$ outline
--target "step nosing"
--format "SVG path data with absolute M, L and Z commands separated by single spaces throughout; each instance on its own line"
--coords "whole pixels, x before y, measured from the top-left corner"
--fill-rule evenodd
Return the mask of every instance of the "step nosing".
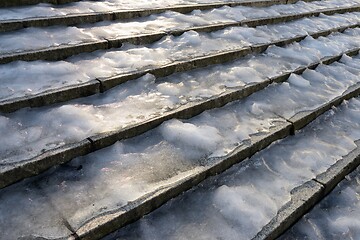
M 319 190 L 314 192 L 308 197 L 306 193 L 296 197 L 298 198 L 307 200 L 294 207 L 297 204 L 292 204 L 294 200 L 293 198 L 286 204 L 284 206 L 271 221 L 260 230 L 252 240 L 266 240 L 275 239 L 284 233 L 294 224 L 329 194 L 330 194 L 339 183 L 344 180 L 347 175 L 356 170 L 356 169 L 360 164 L 360 146 L 358 145 L 355 149 L 345 156 L 344 156 L 334 164 L 311 180 L 310 181 L 321 186 Z M 325 180 L 317 179 L 322 176 L 325 176 Z M 283 220 L 277 220 L 281 214 L 282 216 Z M 304 187 L 305 189 L 307 182 L 299 187 Z M 335 169 L 335 171 L 331 170 Z

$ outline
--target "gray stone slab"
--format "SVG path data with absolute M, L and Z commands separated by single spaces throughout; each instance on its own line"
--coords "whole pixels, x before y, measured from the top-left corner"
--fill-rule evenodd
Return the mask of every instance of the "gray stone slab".
M 0 189 L 22 179 L 28 177 L 36 175 L 53 166 L 67 162 L 73 158 L 87 154 L 91 152 L 111 145 L 119 140 L 133 137 L 143 133 L 154 128 L 167 120 L 174 118 L 191 118 L 206 110 L 223 106 L 228 103 L 236 100 L 244 98 L 249 95 L 264 88 L 270 84 L 270 80 L 266 80 L 263 82 L 248 85 L 235 91 L 231 91 L 221 95 L 199 103 L 193 103 L 189 104 L 162 116 L 124 129 L 97 135 L 78 143 L 70 144 L 60 148 L 48 151 L 32 159 L 21 161 L 15 164 L 5 165 L 0 165 Z
M 37 94 L 0 101 L 0 112 L 4 113 L 8 113 L 13 112 L 22 108 L 31 107 L 39 107 L 61 102 L 67 101 L 78 98 L 92 95 L 100 92 L 100 82 L 96 80 L 92 80 L 87 82 L 79 84 L 63 87 L 58 89 L 48 90 Z
M 44 3 L 58 5 L 69 3 L 78 2 L 81 0 L 2 0 L 0 3 L 0 8 L 9 7 L 15 7 L 20 6 L 33 5 L 41 3 Z
M 219 53 L 211 54 L 207 56 L 199 57 L 184 61 L 176 61 L 172 63 L 162 66 L 156 68 L 148 69 L 143 70 L 132 73 L 122 74 L 108 78 L 98 78 L 102 83 L 103 92 L 109 89 L 127 81 L 136 79 L 148 73 L 152 74 L 158 78 L 168 76 L 175 73 L 187 71 L 211 65 L 229 62 L 238 59 L 247 55 L 251 53 L 251 49 L 249 47 L 245 47 L 240 49 L 236 50 L 227 51 Z
M 268 0 L 250 1 L 246 0 L 241 2 L 242 4 L 242 6 L 255 7 L 268 7 L 277 4 L 288 4 L 288 0 Z M 295 3 L 299 0 L 294 0 L 293 4 L 294 3 Z M 309 1 L 313 1 L 315 0 L 311 0 Z M 231 3 L 230 6 L 232 6 Z M 289 4 L 291 4 L 290 2 Z
M 41 3 L 57 4 L 57 0 L 2 0 L 0 3 L 0 8 L 10 7 L 21 6 L 29 5 L 33 5 Z M 75 0 L 73 1 L 77 1 L 79 0 Z M 67 0 L 70 1 L 72 0 Z
M 296 114 L 290 118 L 288 120 L 293 123 L 294 129 L 294 130 L 298 130 L 302 128 L 311 122 L 319 116 L 324 113 L 332 107 L 340 105 L 343 101 L 357 96 L 360 95 L 360 83 L 358 83 L 352 86 L 340 96 L 337 97 L 317 108 L 313 110 L 309 111 L 303 111 Z
M 263 44 L 258 44 L 248 47 L 243 48 L 210 55 L 197 58 L 187 61 L 181 61 L 176 62 L 163 66 L 157 68 L 140 71 L 133 73 L 123 74 L 115 76 L 108 78 L 101 78 L 99 79 L 102 83 L 103 90 L 105 91 L 120 84 L 130 80 L 136 79 L 148 73 L 155 75 L 157 77 L 163 77 L 179 72 L 191 70 L 197 68 L 203 67 L 211 65 L 224 63 L 236 60 L 247 55 L 251 53 L 256 54 L 264 52 L 270 45 L 284 46 L 291 43 L 300 41 L 306 38 L 309 35 L 304 35 L 288 39 L 284 39 L 279 41 L 275 41 L 271 43 Z M 328 35 L 334 32 L 338 31 L 338 27 L 326 32 Z M 353 24 L 348 27 L 353 28 L 359 26 L 359 24 L 353 25 Z M 318 36 L 327 36 L 323 33 Z M 318 33 L 314 33 L 310 36 L 316 35 Z M 358 50 L 351 50 L 356 52 Z M 324 64 L 328 64 L 325 61 Z
M 83 43 L 75 45 L 66 45 L 38 50 L 7 54 L 0 56 L 0 64 L 10 63 L 9 62 L 21 60 L 26 61 L 45 60 L 49 60 L 53 61 L 58 60 L 62 60 L 74 55 L 82 53 L 91 52 L 102 49 L 116 48 L 121 47 L 123 43 L 129 43 L 137 45 L 153 43 L 167 35 L 172 35 L 177 36 L 191 30 L 199 32 L 210 32 L 220 30 L 228 27 L 245 26 L 254 27 L 262 25 L 273 24 L 280 23 L 311 16 L 313 12 L 298 14 L 294 14 L 256 19 L 242 21 L 238 22 L 224 23 L 201 26 L 192 27 L 184 29 L 165 32 L 157 32 L 149 34 L 142 34 L 135 36 L 124 37 L 104 40 L 100 40 L 88 43 Z M 348 28 L 360 27 L 360 23 L 347 26 L 314 33 L 310 34 L 315 38 L 322 36 L 326 36 L 333 32 L 341 32 Z M 275 45 L 283 46 L 294 41 L 302 41 L 306 36 L 300 36 L 296 39 L 289 39 L 280 41 Z M 267 48 L 263 45 L 253 46 L 254 52 L 261 52 Z
M 255 240 L 266 240 L 275 239 L 280 236 L 283 232 L 300 218 L 323 196 L 324 190 L 323 186 L 315 181 L 311 180 L 296 188 L 291 192 L 291 200 L 280 209 L 275 217 L 252 239 Z
M 358 147 L 331 166 L 324 172 L 316 176 L 316 178 L 296 189 L 292 193 L 292 200 L 284 206 L 279 212 L 276 217 L 259 232 L 253 240 L 268 239 L 275 239 L 281 235 L 284 232 L 293 224 L 305 214 L 322 199 L 334 189 L 345 177 L 356 169 L 360 164 L 360 153 L 359 140 L 356 143 Z
M 88 43 L 83 43 L 75 45 L 67 45 L 56 47 L 52 47 L 45 49 L 41 50 L 27 51 L 19 53 L 4 54 L 0 56 L 0 64 L 4 64 L 9 63 L 15 61 L 29 61 L 42 60 L 55 61 L 62 60 L 77 54 L 91 52 L 98 50 L 104 49 L 108 49 L 108 41 L 104 40 L 99 40 L 99 41 Z
M 47 151 L 43 153 L 36 157 L 29 159 L 20 161 L 16 163 L 8 164 L 0 164 L 0 188 L 3 188 L 9 185 L 28 177 L 34 176 L 56 165 L 62 164 L 69 161 L 74 158 L 80 156 L 88 154 L 92 151 L 92 144 L 88 139 L 72 144 L 69 144 L 59 148 Z
M 136 45 L 147 44 L 153 43 L 168 35 L 167 33 L 163 32 L 156 32 L 154 33 L 148 34 L 144 34 L 133 36 L 121 38 L 108 38 L 107 40 L 109 45 L 108 46 L 109 50 L 111 48 L 117 48 L 121 47 L 123 43 L 128 43 Z

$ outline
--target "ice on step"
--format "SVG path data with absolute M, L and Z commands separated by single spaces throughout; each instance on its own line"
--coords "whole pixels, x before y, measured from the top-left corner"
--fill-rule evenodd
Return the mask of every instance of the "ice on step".
M 210 178 L 199 186 L 172 200 L 157 210 L 137 222 L 109 235 L 105 240 L 123 239 L 250 239 L 277 214 L 278 210 L 290 199 L 290 191 L 328 169 L 331 165 L 356 148 L 355 141 L 360 138 L 359 109 L 360 103 L 359 99 L 353 99 L 338 108 L 325 114 L 296 135 L 275 143 L 246 161 L 231 168 L 223 174 Z M 357 231 L 344 226 L 354 226 L 357 222 L 356 217 L 358 200 L 353 192 L 346 190 L 342 195 L 351 196 L 345 203 L 353 202 L 351 207 L 356 212 L 350 213 L 350 209 L 344 210 L 350 214 L 345 220 L 331 215 L 329 219 L 320 220 L 314 219 L 313 214 L 306 215 L 308 220 L 303 220 L 308 227 L 297 227 L 294 235 L 290 235 L 290 239 L 300 236 L 299 233 L 306 233 L 311 238 L 318 238 L 324 236 L 331 239 L 330 235 L 318 235 L 317 229 L 329 229 L 327 233 L 344 231 L 348 233 L 357 233 Z M 315 230 L 309 227 L 315 222 L 320 222 Z M 341 213 L 341 209 L 333 208 L 337 213 Z M 319 221 L 329 222 L 328 226 L 324 228 L 325 223 Z M 353 224 L 349 224 L 350 218 L 354 220 Z M 329 206 L 327 203 L 322 209 Z M 336 227 L 331 228 L 336 222 Z M 352 131 L 355 135 L 349 135 Z
M 279 239 L 360 239 L 360 203 L 359 199 L 360 189 L 360 168 L 359 168 L 349 175 L 324 199 L 317 205 L 297 223 L 283 235 Z
M 65 167 L 51 174 L 46 181 L 53 184 L 41 184 L 45 191 L 50 195 L 56 206 L 61 208 L 71 224 L 76 228 L 98 213 L 102 213 L 116 209 L 144 194 L 155 190 L 160 187 L 199 170 L 204 167 L 233 152 L 251 140 L 251 136 L 264 136 L 270 133 L 272 128 L 277 125 L 287 123 L 277 115 L 289 117 L 300 111 L 310 110 L 326 102 L 344 91 L 346 82 L 338 83 L 333 75 L 327 77 L 313 70 L 306 70 L 302 76 L 292 75 L 288 83 L 274 84 L 263 91 L 257 92 L 244 100 L 235 102 L 222 108 L 207 111 L 187 121 L 173 120 L 163 123 L 160 127 L 141 136 L 120 142 L 116 145 L 75 160 L 70 163 Z M 275 189 L 278 197 L 283 195 L 284 199 L 266 205 L 280 207 L 288 198 L 288 192 L 299 183 L 313 177 L 316 171 L 320 172 L 329 167 L 332 163 L 355 147 L 352 138 L 360 136 L 358 123 L 343 117 L 335 124 L 323 124 L 315 125 L 323 138 L 319 139 L 318 134 L 306 133 L 307 140 L 299 143 L 297 138 L 280 145 L 283 153 L 288 145 L 294 145 L 295 149 L 291 149 L 284 159 L 294 159 L 292 163 L 278 161 L 278 149 L 264 155 L 258 160 L 260 164 L 271 156 L 275 162 L 264 162 L 263 168 L 267 170 L 271 169 L 272 178 L 254 183 L 254 187 L 265 186 L 269 189 L 274 189 L 270 183 L 297 180 L 296 184 L 281 185 Z M 263 225 L 277 210 L 273 207 L 258 225 Z M 78 200 L 73 204 L 67 204 L 69 199 L 73 199 L 73 192 L 77 192 L 76 198 L 85 200 Z M 65 187 L 61 192 L 53 188 L 63 182 Z M 358 115 L 357 111 L 347 111 L 347 116 Z M 320 66 L 319 70 L 331 72 L 326 66 Z M 309 167 L 308 171 L 297 172 L 299 168 L 303 170 L 304 165 Z M 288 172 L 278 180 L 280 172 Z M 347 84 L 353 84 L 353 79 L 349 78 Z M 340 66 L 328 66 L 336 68 L 340 72 Z M 338 131 L 335 136 L 332 136 L 334 130 Z M 355 100 L 351 106 L 359 103 Z M 114 122 L 114 116 L 110 117 Z M 94 207 L 93 202 L 98 203 Z
M 172 6 L 191 5 L 198 3 L 218 3 L 218 0 L 181 0 L 183 1 L 165 0 L 160 2 L 156 0 L 127 1 L 119 0 L 109 0 L 105 1 L 82 1 L 65 5 L 62 5 L 54 7 L 48 4 L 40 4 L 28 7 L 19 7 L 3 9 L 0 10 L 0 20 L 22 19 L 38 17 L 60 16 L 85 13 L 106 12 L 117 10 L 142 9 L 161 8 Z M 255 8 L 243 7 L 243 12 L 246 17 L 264 17 L 270 14 L 274 14 L 274 12 L 278 14 L 300 13 L 302 12 L 326 8 L 351 6 L 360 2 L 357 0 L 330 0 L 325 2 L 316 3 L 299 2 L 294 4 L 275 6 L 253 10 Z M 234 0 L 226 0 L 230 2 Z
M 83 42 L 89 42 L 107 39 L 127 37 L 135 35 L 149 34 L 187 28 L 197 26 L 222 23 L 227 23 L 241 20 L 245 17 L 238 17 L 248 12 L 253 12 L 260 11 L 260 8 L 230 7 L 224 7 L 222 8 L 204 11 L 195 11 L 189 14 L 184 14 L 173 12 L 168 12 L 131 21 L 121 22 L 102 22 L 80 26 L 62 27 L 57 26 L 44 28 L 28 28 L 8 33 L 0 33 L 0 53 L 4 54 L 9 53 L 41 49 L 63 45 L 74 45 Z M 306 18 L 289 22 L 266 26 L 261 26 L 257 28 L 259 36 L 257 36 L 261 42 L 268 41 L 260 38 L 266 38 L 267 35 L 278 35 L 285 39 L 300 34 L 304 35 L 314 32 L 356 23 L 360 22 L 359 13 L 346 13 L 331 16 L 323 15 L 319 17 Z M 240 36 L 232 34 L 232 38 L 237 39 L 246 40 L 253 34 L 244 35 L 244 30 L 239 29 L 243 32 Z M 275 16 L 280 14 L 276 12 L 268 15 Z M 248 31 L 254 31 L 251 27 Z M 265 17 L 263 13 L 259 16 Z M 234 32 L 237 28 L 231 29 Z M 266 33 L 261 33 L 260 29 Z M 254 15 L 249 18 L 254 18 Z
M 51 89 L 58 89 L 65 86 L 87 82 L 92 79 L 84 71 L 77 66 L 69 62 L 63 61 L 53 62 L 39 61 L 33 62 L 30 64 L 27 62 L 19 61 L 6 64 L 0 65 L 0 76 L 1 80 L 0 93 L 0 100 L 26 96 L 28 95 L 32 95 Z
M 232 152 L 250 140 L 253 135 L 264 136 L 272 131 L 273 127 L 288 123 L 274 114 L 262 111 L 253 113 L 253 101 L 235 102 L 223 108 L 205 112 L 189 121 L 171 120 L 166 122 L 156 129 L 135 138 L 119 142 L 112 146 L 72 161 L 66 165 L 48 174 L 40 184 L 43 189 L 68 220 L 72 226 L 76 229 L 96 215 L 118 209 L 145 194 L 150 193 L 197 171 L 217 161 L 219 157 L 223 157 Z
M 25 158 L 30 158 L 38 155 L 44 151 L 78 141 L 99 133 L 120 129 L 164 114 L 190 102 L 201 101 L 245 85 L 263 81 L 274 74 L 287 70 L 292 70 L 303 64 L 320 58 L 321 54 L 315 50 L 308 48 L 301 47 L 301 43 L 296 43 L 286 48 L 273 47 L 268 49 L 266 53 L 257 57 L 251 57 L 233 64 L 213 67 L 211 71 L 208 69 L 179 74 L 157 82 L 153 76 L 147 75 L 136 81 L 129 82 L 110 91 L 105 94 L 74 101 L 62 105 L 37 109 L 24 109 L 12 114 L 4 116 L 0 127 L 3 131 L 3 136 L 12 140 L 7 142 L 0 147 L 2 163 L 9 164 Z M 290 82 L 271 87 L 265 93 L 267 97 L 258 97 L 253 101 L 259 101 L 257 111 L 269 109 L 284 117 L 291 117 L 297 112 L 314 108 L 340 94 L 357 81 L 355 74 L 348 71 L 345 66 L 333 66 L 337 71 L 326 70 L 327 66 L 321 66 L 324 75 L 314 79 L 306 77 L 313 71 L 309 69 L 303 77 L 310 85 L 299 87 L 291 82 L 296 76 L 290 77 Z M 335 72 L 342 72 L 347 78 L 343 79 Z M 297 56 L 291 58 L 291 52 L 296 52 Z M 307 94 L 306 101 L 301 100 Z M 329 76 L 335 74 L 334 78 Z M 87 61 L 82 59 L 82 63 Z M 284 101 L 287 105 L 283 106 Z
M 1 85 L 0 90 L 0 100 L 6 100 L 36 94 L 49 90 L 86 82 L 92 79 L 112 76 L 161 66 L 171 62 L 228 50 L 237 49 L 259 43 L 265 43 L 271 40 L 282 39 L 282 35 L 264 31 L 268 27 L 256 29 L 240 27 L 238 28 L 230 28 L 209 34 L 202 34 L 192 31 L 187 32 L 178 37 L 169 36 L 154 44 L 142 47 L 126 44 L 122 48 L 83 54 L 70 58 L 65 61 L 51 62 L 44 61 L 26 62 L 14 62 L 0 66 Z M 296 50 L 294 45 L 293 52 L 288 52 L 285 60 L 273 58 L 276 64 L 286 66 L 295 61 L 307 61 L 326 56 L 330 56 L 355 47 L 359 47 L 360 33 L 359 29 L 346 30 L 344 34 L 333 34 L 326 38 L 315 40 L 310 37 L 306 38 Z M 316 48 L 319 52 L 315 52 L 311 48 Z M 292 62 L 287 62 L 288 58 Z
M 61 215 L 51 204 L 48 200 L 49 200 L 40 189 L 36 187 L 36 184 L 20 183 L 5 189 L 0 190 L 0 240 L 19 239 L 52 239 L 67 238 L 72 234 L 70 230 L 68 230 Z

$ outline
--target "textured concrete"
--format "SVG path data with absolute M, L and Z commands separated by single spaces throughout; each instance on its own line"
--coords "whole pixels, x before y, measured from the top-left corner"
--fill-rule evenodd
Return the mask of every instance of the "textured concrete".
M 27 51 L 19 53 L 4 54 L 0 56 L 0 64 L 4 64 L 15 61 L 30 61 L 41 60 L 56 61 L 65 59 L 69 57 L 77 54 L 91 52 L 104 49 L 109 49 L 108 45 L 108 41 L 104 40 L 99 40 L 99 41 L 88 43 L 83 43 L 75 45 L 66 45 L 39 50 Z
M 100 92 L 100 82 L 96 80 L 92 80 L 81 84 L 72 85 L 58 89 L 50 90 L 33 95 L 29 96 L 20 97 L 2 101 L 0 101 L 0 112 L 7 113 L 13 112 L 22 108 L 31 107 L 39 107 L 70 100 L 77 98 L 88 96 L 95 94 Z
M 0 239 L 5 240 L 29 240 L 52 239 L 72 239 L 72 232 L 68 229 L 61 214 L 55 210 L 53 206 L 49 202 L 46 196 L 37 188 L 35 184 L 23 182 L 24 183 L 16 184 L 6 189 L 0 190 Z
M 6 7 L 23 6 L 28 5 L 32 5 L 42 3 L 57 4 L 57 0 L 3 0 L 0 2 L 0 6 L 1 8 Z M 75 0 L 73 1 L 77 1 L 79 0 Z M 67 0 L 70 1 L 72 0 Z
M 228 103 L 244 98 L 267 87 L 270 83 L 287 81 L 291 73 L 300 74 L 307 69 L 313 69 L 320 64 L 329 64 L 340 59 L 341 54 L 308 65 L 261 82 L 230 90 L 218 96 L 199 102 L 190 103 L 164 115 L 127 128 L 94 136 L 82 141 L 47 151 L 36 157 L 22 160 L 14 164 L 0 164 L 0 200 L 0 238 L 9 239 L 50 239 L 97 239 L 144 216 L 168 201 L 195 186 L 210 176 L 221 173 L 235 164 L 244 160 L 278 140 L 295 133 L 295 130 L 301 129 L 333 106 L 339 105 L 343 100 L 352 98 L 360 94 L 360 84 L 354 85 L 343 94 L 312 111 L 299 113 L 290 119 L 280 119 L 268 133 L 263 135 L 252 135 L 250 141 L 246 141 L 232 153 L 224 157 L 211 159 L 199 167 L 194 168 L 189 175 L 170 180 L 153 191 L 116 209 L 100 214 L 89 219 L 83 217 L 71 222 L 49 198 L 49 194 L 40 187 L 49 184 L 42 176 L 12 184 L 25 178 L 37 175 L 53 166 L 65 163 L 72 159 L 109 146 L 119 140 L 136 136 L 149 130 L 172 118 L 191 118 L 206 110 L 221 107 Z M 0 102 L 0 111 L 5 113 L 28 107 L 38 107 L 103 92 L 127 81 L 139 78 L 149 72 L 158 78 L 181 72 L 236 60 L 250 54 L 262 53 L 271 45 L 281 46 L 304 39 L 304 35 L 267 44 L 262 44 L 172 63 L 168 65 L 104 79 L 95 79 L 86 83 L 48 91 L 32 96 L 18 98 Z M 277 214 L 257 235 L 254 239 L 275 239 L 325 196 L 329 192 L 350 172 L 360 164 L 360 148 L 357 148 L 314 179 L 294 189 L 291 193 L 291 200 L 279 210 Z M 81 44 L 74 46 L 64 46 L 0 57 L 0 64 L 18 60 L 30 61 L 39 59 L 52 60 L 59 60 L 84 52 L 91 52 L 99 49 L 120 48 L 124 42 L 141 45 L 154 42 L 169 34 L 176 36 L 186 31 L 210 32 L 232 26 L 255 26 L 290 21 L 310 16 L 319 16 L 321 12 L 331 14 L 360 10 L 360 6 L 350 8 L 330 9 L 297 15 L 292 15 L 258 19 L 226 24 L 217 24 L 174 31 L 143 35 Z M 263 7 L 278 4 L 291 4 L 298 0 L 262 0 L 236 3 L 227 3 L 143 10 L 137 10 L 126 12 L 113 12 L 73 15 L 73 16 L 32 19 L 21 21 L 0 22 L 0 31 L 34 26 L 71 25 L 109 20 L 136 18 L 170 10 L 187 13 L 197 9 L 211 9 L 225 5 Z M 40 1 L 56 4 L 61 4 L 78 0 L 3 0 L 0 6 L 35 4 Z M 348 28 L 360 26 L 356 24 L 311 34 L 315 37 L 326 36 L 333 32 L 341 32 Z M 358 54 L 359 48 L 347 52 L 348 56 Z M 54 190 L 61 194 L 58 184 L 52 184 Z M 71 195 L 78 196 L 79 192 L 73 191 Z
M 317 108 L 311 111 L 307 111 L 301 112 L 292 117 L 287 120 L 291 122 L 292 122 L 294 127 L 294 130 L 298 130 L 302 128 L 314 120 L 319 116 L 335 106 L 335 107 L 341 104 L 343 101 L 360 95 L 360 83 L 359 83 L 352 86 L 351 87 L 341 95 Z
M 65 163 L 76 157 L 88 154 L 92 151 L 92 144 L 88 139 L 75 143 L 66 145 L 55 149 L 49 150 L 35 157 L 30 159 L 26 159 L 12 164 L 1 164 L 0 173 L 0 188 L 3 188 L 16 182 L 28 177 L 35 176 L 51 167 Z
M 75 2 L 79 2 L 81 0 L 2 0 L 0 3 L 0 8 L 7 7 L 13 7 L 20 6 L 33 5 L 41 3 L 46 3 L 51 4 L 58 5 Z

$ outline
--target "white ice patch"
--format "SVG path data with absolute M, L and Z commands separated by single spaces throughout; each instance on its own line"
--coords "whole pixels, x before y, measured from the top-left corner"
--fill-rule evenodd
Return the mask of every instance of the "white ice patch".
M 176 145 L 184 146 L 192 148 L 192 147 L 197 148 L 204 150 L 213 151 L 219 144 L 223 140 L 219 132 L 216 128 L 206 125 L 196 126 L 190 123 L 184 123 L 178 120 L 171 120 L 163 124 L 160 131 L 164 138 L 166 140 Z
M 302 88 L 310 87 L 310 82 L 307 80 L 297 75 L 293 75 L 289 77 L 288 81 L 289 83 L 301 88 L 304 87 Z

